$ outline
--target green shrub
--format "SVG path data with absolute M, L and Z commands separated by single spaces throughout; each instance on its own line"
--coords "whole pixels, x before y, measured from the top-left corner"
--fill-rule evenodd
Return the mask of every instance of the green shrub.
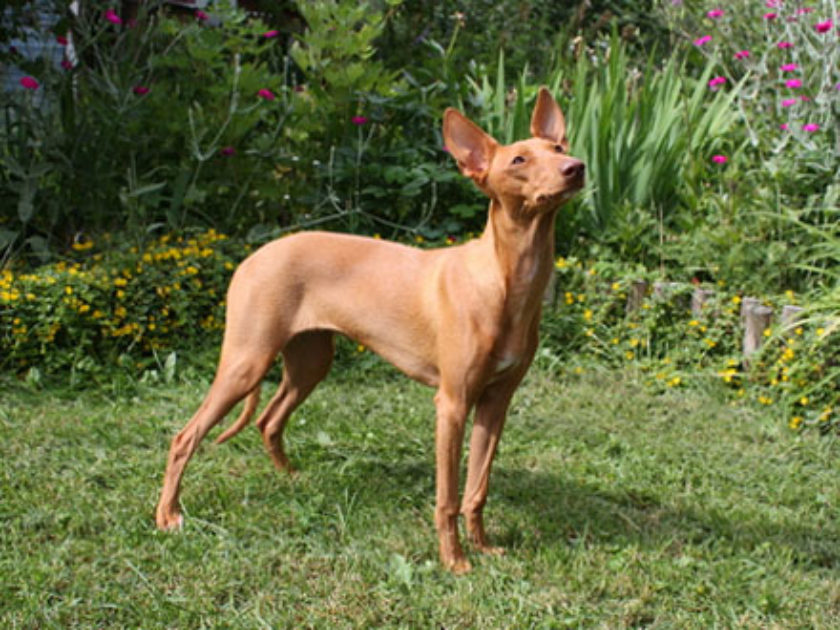
M 217 340 L 224 321 L 224 298 L 234 262 L 243 256 L 243 247 L 210 229 L 191 238 L 163 236 L 142 249 L 134 247 L 118 250 L 106 239 L 99 243 L 88 241 L 75 245 L 83 257 L 77 262 L 61 262 L 19 273 L 6 269 L 0 278 L 0 346 L 3 369 L 24 372 L 32 368 L 46 373 L 63 371 L 94 372 L 104 367 L 121 365 L 133 373 L 161 361 L 164 355 L 176 349 L 207 347 L 210 339 Z

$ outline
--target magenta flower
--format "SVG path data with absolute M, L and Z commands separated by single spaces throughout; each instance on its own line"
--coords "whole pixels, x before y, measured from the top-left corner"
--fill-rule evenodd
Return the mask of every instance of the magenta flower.
M 197 20 L 202 21 L 209 19 L 209 15 L 205 12 L 201 10 L 196 10 L 194 14 Z
M 779 128 L 782 130 L 787 130 L 789 129 L 789 125 L 787 123 L 783 123 L 779 125 Z
M 269 101 L 275 100 L 275 96 L 271 90 L 265 88 L 261 88 L 257 93 L 259 97 Z
M 807 123 L 802 126 L 802 129 L 807 132 L 815 132 L 819 130 L 819 125 L 814 123 Z
M 443 144 L 442 149 L 445 153 L 449 153 L 450 152 L 447 146 Z M 840 87 L 839 85 L 838 87 Z
M 773 20 L 777 18 L 778 14 L 774 12 L 768 12 L 763 15 L 764 20 Z
M 65 58 L 61 60 L 61 67 L 65 70 L 70 70 L 73 68 L 73 64 L 69 59 Z
M 351 118 L 351 121 L 354 125 L 359 126 L 366 124 L 370 120 L 366 117 L 362 116 L 355 116 Z
M 776 8 L 780 6 L 781 2 L 781 0 L 766 0 L 765 5 L 766 7 L 771 8 Z
M 236 149 L 232 146 L 226 146 L 220 149 L 220 154 L 223 156 L 231 156 L 235 154 L 236 153 Z
M 814 25 L 815 30 L 819 33 L 825 33 L 832 29 L 833 23 L 830 19 L 823 22 L 818 23 Z
M 813 8 L 808 7 L 805 7 L 797 9 L 796 14 L 798 15 L 807 14 L 813 12 Z
M 719 9 L 715 9 L 707 12 L 707 17 L 711 18 L 712 19 L 716 19 L 721 17 L 724 15 L 724 11 Z
M 781 49 L 788 49 L 793 47 L 793 43 L 792 43 L 788 41 L 782 41 L 777 44 L 777 47 Z
M 742 50 L 737 52 L 736 52 L 734 56 L 735 59 L 744 59 L 749 57 L 751 53 L 747 50 Z
M 726 156 L 718 154 L 719 155 L 713 155 L 711 159 L 714 163 L 719 164 L 724 164 L 729 160 Z
M 109 9 L 105 12 L 104 16 L 106 20 L 113 24 L 118 25 L 122 23 L 122 20 L 113 9 Z
M 709 80 L 708 85 L 711 89 L 716 90 L 720 86 L 726 83 L 727 79 L 722 76 L 718 76 Z
M 278 30 L 272 30 L 265 32 L 263 35 L 264 38 L 269 39 L 275 38 L 279 36 L 279 34 L 280 34 Z
M 706 35 L 694 40 L 693 44 L 696 46 L 701 46 L 711 41 L 712 37 L 710 35 Z
M 785 82 L 785 86 L 792 89 L 797 89 L 801 87 L 802 85 L 802 81 L 798 79 L 790 79 Z
M 56 42 L 60 45 L 62 46 L 66 46 L 68 45 L 68 41 L 67 37 L 60 35 L 59 34 L 56 38 Z
M 785 99 L 781 101 L 781 106 L 786 108 L 794 105 L 798 102 L 796 98 L 791 98 L 789 99 Z
M 28 90 L 32 90 L 33 91 L 38 89 L 40 85 L 37 80 L 30 76 L 26 76 L 21 78 L 19 82 L 22 87 Z
M 147 94 L 150 90 L 150 88 L 146 86 L 138 85 L 133 87 L 133 92 L 138 95 L 143 95 Z
M 798 68 L 797 64 L 791 63 L 787 64 L 785 64 L 780 67 L 781 72 L 791 72 L 797 70 Z

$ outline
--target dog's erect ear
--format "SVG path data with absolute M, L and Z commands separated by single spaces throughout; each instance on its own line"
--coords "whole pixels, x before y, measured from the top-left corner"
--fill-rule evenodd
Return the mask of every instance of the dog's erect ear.
M 443 124 L 443 136 L 446 148 L 456 160 L 461 171 L 464 175 L 473 179 L 480 185 L 486 176 L 494 153 L 499 144 L 479 127 L 454 108 L 448 108 L 444 113 Z
M 538 98 L 533 111 L 531 123 L 531 133 L 533 137 L 546 139 L 563 145 L 567 145 L 565 121 L 563 114 L 556 102 L 547 88 L 543 86 L 539 90 Z

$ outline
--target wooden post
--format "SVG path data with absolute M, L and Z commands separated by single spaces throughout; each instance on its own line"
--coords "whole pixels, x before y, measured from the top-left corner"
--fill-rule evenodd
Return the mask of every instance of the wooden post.
M 752 307 L 760 305 L 760 301 L 756 298 L 750 297 L 743 297 L 741 301 L 741 306 L 740 317 L 742 325 L 745 325 L 747 314 Z
M 647 293 L 648 285 L 647 281 L 641 280 L 632 281 L 628 295 L 626 306 L 626 313 L 629 314 L 640 309 Z
M 704 305 L 714 294 L 714 290 L 704 289 L 697 287 L 693 293 L 691 299 L 691 312 L 694 317 L 699 317 L 702 313 Z
M 804 313 L 803 307 L 791 305 L 785 305 L 782 310 L 781 319 L 781 324 L 783 332 L 789 332 L 795 329 L 801 320 Z
M 761 348 L 764 337 L 764 332 L 770 327 L 773 311 L 771 308 L 758 304 L 756 304 L 747 309 L 744 315 L 745 326 L 743 342 L 743 354 L 746 359 Z

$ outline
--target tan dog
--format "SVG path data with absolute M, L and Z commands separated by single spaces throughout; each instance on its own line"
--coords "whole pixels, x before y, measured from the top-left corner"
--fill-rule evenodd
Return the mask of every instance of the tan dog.
M 203 437 L 244 397 L 245 407 L 237 422 L 217 439 L 221 443 L 246 426 L 257 405 L 261 381 L 279 352 L 284 356 L 284 375 L 278 390 L 256 422 L 269 453 L 278 469 L 290 470 L 281 437 L 288 417 L 326 375 L 333 357 L 333 336 L 337 331 L 369 347 L 412 378 L 436 389 L 436 523 L 441 563 L 457 574 L 471 569 L 458 539 L 458 513 L 464 514 L 469 539 L 480 552 L 501 553 L 487 541 L 482 518 L 491 466 L 511 398 L 531 362 L 537 346 L 542 297 L 553 268 L 555 217 L 558 207 L 584 186 L 584 163 L 569 156 L 563 114 L 546 88 L 541 88 L 531 121 L 532 138 L 503 147 L 455 109 L 446 109 L 443 122 L 444 141 L 461 169 L 491 200 L 486 228 L 480 238 L 458 246 L 427 250 L 356 236 L 314 232 L 296 234 L 266 244 L 238 266 L 228 290 L 226 328 L 215 380 L 198 411 L 172 442 L 156 517 L 161 530 L 180 526 L 179 487 L 186 464 Z M 459 464 L 466 421 L 471 408 L 476 407 L 463 501 L 459 503 Z

